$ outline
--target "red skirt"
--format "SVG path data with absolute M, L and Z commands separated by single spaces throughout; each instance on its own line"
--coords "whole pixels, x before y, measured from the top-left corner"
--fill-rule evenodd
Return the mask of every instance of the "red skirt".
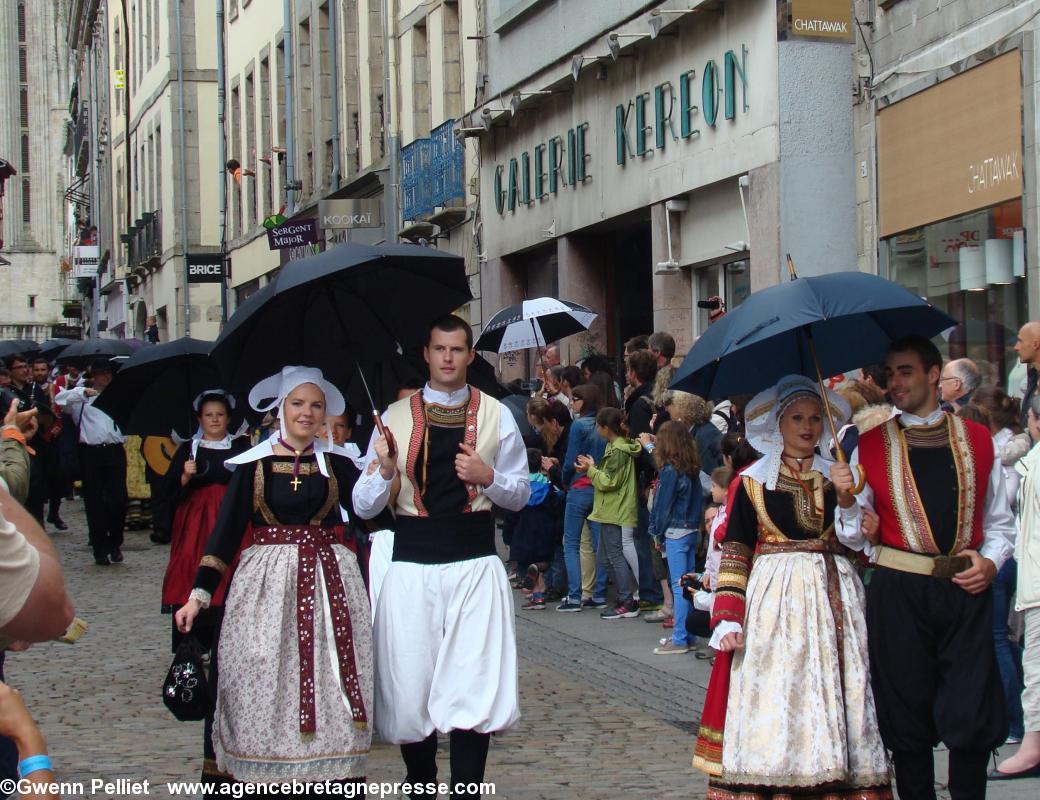
M 212 484 L 194 491 L 177 507 L 172 525 L 170 556 L 163 583 L 162 596 L 163 611 L 171 610 L 186 603 L 194 585 L 195 577 L 209 538 L 214 528 L 219 509 L 227 488 L 220 484 Z M 238 553 L 212 596 L 211 606 L 222 606 L 231 576 L 238 559 Z M 251 543 L 251 537 L 247 531 L 239 552 Z

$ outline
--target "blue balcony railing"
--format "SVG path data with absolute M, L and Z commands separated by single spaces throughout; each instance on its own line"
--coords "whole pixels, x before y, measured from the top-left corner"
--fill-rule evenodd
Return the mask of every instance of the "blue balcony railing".
M 415 140 L 401 149 L 402 171 L 401 187 L 402 193 L 402 215 L 405 220 L 419 220 L 430 216 L 436 207 L 457 207 L 465 205 L 465 149 L 454 135 L 454 121 L 450 120 L 432 131 L 429 138 Z

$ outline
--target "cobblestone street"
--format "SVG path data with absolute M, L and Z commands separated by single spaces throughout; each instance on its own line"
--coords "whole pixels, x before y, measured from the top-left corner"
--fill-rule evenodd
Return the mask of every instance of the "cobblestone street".
M 690 767 L 693 721 L 698 716 L 708 676 L 707 662 L 689 656 L 657 657 L 650 652 L 663 629 L 635 620 L 602 623 L 595 614 L 558 614 L 551 612 L 517 612 L 523 720 L 518 728 L 493 740 L 486 777 L 497 784 L 497 796 L 519 800 L 595 800 L 599 798 L 694 798 L 704 796 L 705 778 Z M 160 688 L 170 661 L 170 619 L 159 613 L 159 590 L 169 548 L 152 545 L 145 531 L 127 533 L 124 564 L 103 568 L 94 566 L 87 544 L 81 502 L 67 504 L 68 533 L 54 534 L 79 615 L 88 621 L 91 629 L 76 645 L 48 644 L 9 656 L 6 669 L 9 682 L 22 690 L 47 739 L 61 780 L 86 782 L 94 778 L 150 780 L 153 794 L 166 795 L 165 781 L 197 780 L 201 761 L 202 723 L 177 723 L 161 703 Z M 368 774 L 371 781 L 402 781 L 404 773 L 396 746 L 375 745 Z M 991 785 L 991 799 L 1037 797 L 1040 779 Z M 441 758 L 442 779 L 447 780 L 446 751 Z M 937 758 L 938 774 L 943 775 L 945 756 Z

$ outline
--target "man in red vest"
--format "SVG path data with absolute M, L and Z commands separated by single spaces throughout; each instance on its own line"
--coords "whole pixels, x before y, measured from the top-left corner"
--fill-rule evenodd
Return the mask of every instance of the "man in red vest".
M 985 797 L 988 754 L 1005 741 L 1008 730 L 1006 707 L 993 645 L 991 581 L 1012 552 L 1015 529 L 991 435 L 984 427 L 941 411 L 937 397 L 943 358 L 933 343 L 921 337 L 909 337 L 891 344 L 886 362 L 889 393 L 900 415 L 861 436 L 851 466 L 837 465 L 831 473 L 839 493 L 839 524 L 847 530 L 860 530 L 863 507 L 874 509 L 880 521 L 875 534 L 861 533 L 864 549 L 876 566 L 868 588 L 867 617 L 872 678 L 880 731 L 886 747 L 893 752 L 898 792 L 904 800 L 935 799 L 933 749 L 941 740 L 949 749 L 949 790 L 953 800 Z M 855 498 L 851 493 L 857 464 L 865 470 L 866 486 Z

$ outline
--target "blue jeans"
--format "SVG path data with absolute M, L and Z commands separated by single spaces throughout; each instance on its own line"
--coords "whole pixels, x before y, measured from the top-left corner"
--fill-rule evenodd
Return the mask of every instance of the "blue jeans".
M 686 630 L 686 618 L 692 610 L 692 604 L 684 598 L 680 582 L 681 576 L 695 569 L 695 555 L 698 538 L 696 533 L 692 532 L 686 536 L 676 539 L 664 538 L 664 546 L 673 596 L 674 622 L 672 640 L 675 645 L 692 645 L 696 639 Z
M 640 502 L 639 509 L 638 525 L 633 539 L 638 559 L 639 573 L 636 577 L 639 589 L 640 600 L 658 604 L 662 603 L 664 598 L 660 583 L 654 576 L 651 552 L 651 541 L 648 533 L 649 523 L 649 513 L 644 502 Z
M 1022 649 L 1019 644 L 1009 640 L 1007 623 L 1010 609 L 1011 598 L 1014 592 L 1017 575 L 1017 565 L 1014 559 L 1009 559 L 1000 570 L 993 582 L 993 631 L 995 650 L 1007 705 L 1009 725 L 1009 736 L 1020 738 L 1024 735 L 1024 720 L 1021 699 L 1023 688 Z
M 581 575 L 580 548 L 582 528 L 592 510 L 595 490 L 591 487 L 571 489 L 567 495 L 564 519 L 564 557 L 567 576 L 568 596 L 572 602 L 581 602 Z M 597 566 L 596 583 L 593 594 L 593 599 L 599 601 L 605 600 L 607 580 L 607 571 Z M 588 521 L 594 549 L 598 550 L 600 529 L 599 523 Z

